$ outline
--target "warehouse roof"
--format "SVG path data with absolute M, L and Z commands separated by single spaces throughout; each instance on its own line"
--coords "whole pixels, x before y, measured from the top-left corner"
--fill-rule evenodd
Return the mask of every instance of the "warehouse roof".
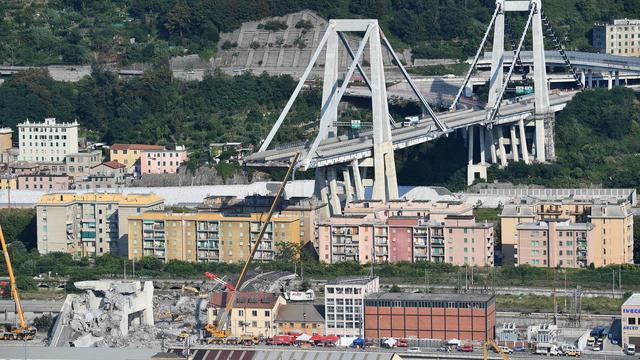
M 78 202 L 114 203 L 118 203 L 120 205 L 150 205 L 154 203 L 163 202 L 164 199 L 157 195 L 152 193 L 144 194 L 130 194 L 126 195 L 118 193 L 86 193 L 82 194 L 66 193 L 50 193 L 42 196 L 37 205 L 60 205 Z
M 344 350 L 338 351 L 315 351 L 307 349 L 302 350 L 298 349 L 259 350 L 237 349 L 211 349 L 209 350 L 196 350 L 193 356 L 193 360 L 224 360 L 228 359 L 245 360 L 330 360 L 334 359 L 347 360 L 403 360 L 398 354 L 388 352 L 368 352 Z
M 634 293 L 624 302 L 623 306 L 640 306 L 640 293 Z
M 163 146 L 159 145 L 137 144 L 114 144 L 109 148 L 112 150 L 163 150 L 166 148 Z
M 378 292 L 366 296 L 366 300 L 393 300 L 416 301 L 453 301 L 476 302 L 489 302 L 496 296 L 488 294 L 455 294 L 457 293 L 444 294 L 408 293 L 386 293 Z

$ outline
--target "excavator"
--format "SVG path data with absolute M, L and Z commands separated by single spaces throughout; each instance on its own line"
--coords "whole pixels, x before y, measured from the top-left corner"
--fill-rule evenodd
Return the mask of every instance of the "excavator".
M 300 154 L 298 152 L 293 159 L 276 194 L 269 210 L 262 222 L 260 230 L 249 256 L 244 265 L 235 285 L 228 284 L 212 274 L 204 274 L 210 279 L 224 284 L 228 292 L 225 307 L 221 313 L 214 319 L 212 308 L 208 308 L 208 322 L 204 328 L 207 339 L 207 343 L 213 344 L 234 343 L 257 343 L 258 338 L 245 336 L 239 339 L 234 339 L 230 338 L 231 333 L 230 329 L 231 313 L 235 302 L 236 290 L 240 291 L 242 285 L 250 265 L 256 252 L 259 248 L 271 218 L 278 204 L 290 177 L 297 163 Z
M 19 295 L 7 246 L 2 229 L 0 226 L 0 241 L 2 248 L 6 265 L 10 280 L 10 285 L 12 296 L 15 302 L 18 316 L 19 318 L 19 325 L 9 331 L 3 331 L 0 335 L 0 339 L 5 340 L 31 340 L 35 337 L 37 330 L 35 327 L 27 325 L 25 319 Z
M 494 340 L 490 339 L 489 339 L 484 343 L 483 348 L 483 358 L 484 360 L 488 360 L 489 358 L 489 347 L 493 348 L 500 356 L 502 360 L 510 360 L 509 356 L 505 353 L 505 352 Z

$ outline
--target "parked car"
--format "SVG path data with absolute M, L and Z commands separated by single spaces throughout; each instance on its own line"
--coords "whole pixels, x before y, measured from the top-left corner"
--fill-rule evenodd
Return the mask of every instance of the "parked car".
M 526 352 L 527 350 L 527 348 L 523 346 L 517 346 L 513 348 L 513 351 L 516 352 Z
M 592 346 L 592 351 L 601 351 L 601 346 L 598 344 L 596 344 Z
M 625 353 L 628 355 L 635 355 L 635 345 L 633 344 L 628 344 L 626 348 Z
M 473 352 L 473 345 L 471 344 L 464 344 L 458 348 L 458 351 L 463 352 Z
M 407 350 L 407 352 L 414 353 L 420 353 L 421 351 L 422 350 L 418 347 L 409 347 Z
M 506 346 L 501 346 L 500 349 L 502 353 L 507 354 L 512 354 L 513 352 L 513 350 Z
M 454 350 L 449 346 L 442 346 L 437 349 L 438 352 L 451 352 Z

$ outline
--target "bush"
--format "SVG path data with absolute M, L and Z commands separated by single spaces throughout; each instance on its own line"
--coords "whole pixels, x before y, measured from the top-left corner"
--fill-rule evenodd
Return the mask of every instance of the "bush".
M 280 31 L 285 30 L 289 27 L 288 26 L 285 22 L 281 21 L 273 20 L 267 22 L 263 24 L 258 24 L 258 29 L 262 29 L 270 31 Z
M 33 326 L 39 331 L 45 333 L 49 332 L 49 331 L 53 324 L 53 318 L 51 314 L 42 314 L 44 315 L 34 318 L 33 322 Z
M 234 48 L 238 46 L 238 44 L 237 42 L 233 42 L 233 43 L 228 40 L 225 40 L 221 47 L 222 50 L 228 50 L 232 48 Z
M 37 289 L 37 285 L 35 281 L 31 277 L 22 275 L 18 275 L 16 278 L 16 284 L 17 288 L 21 291 L 36 291 Z
M 298 29 L 303 29 L 303 33 L 305 29 L 306 30 L 312 29 L 314 27 L 312 22 L 309 20 L 300 20 L 296 23 L 295 28 Z

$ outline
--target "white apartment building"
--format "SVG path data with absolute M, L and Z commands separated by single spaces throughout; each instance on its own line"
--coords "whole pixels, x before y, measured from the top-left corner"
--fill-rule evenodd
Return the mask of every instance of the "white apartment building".
M 60 163 L 64 162 L 66 154 L 71 154 L 78 153 L 78 124 L 75 120 L 73 123 L 57 123 L 55 118 L 46 118 L 43 123 L 33 122 L 28 121 L 18 124 L 19 152 L 19 160 L 23 161 L 43 163 Z
M 631 56 L 640 57 L 640 20 L 618 19 L 612 24 L 596 24 L 593 28 L 593 47 L 601 53 L 625 56 Z
M 328 283 L 325 287 L 325 330 L 326 334 L 332 334 L 340 336 L 351 337 L 364 336 L 364 299 L 368 295 L 379 291 L 379 278 L 359 277 L 344 277 Z

